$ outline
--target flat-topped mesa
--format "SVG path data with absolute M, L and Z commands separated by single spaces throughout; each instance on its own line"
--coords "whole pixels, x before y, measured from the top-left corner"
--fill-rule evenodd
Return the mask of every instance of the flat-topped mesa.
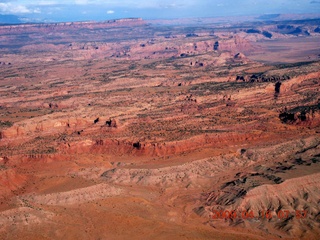
M 121 19 L 108 20 L 101 22 L 89 21 L 71 22 L 49 23 L 31 23 L 12 25 L 4 25 L 0 26 L 0 33 L 24 32 L 29 32 L 43 30 L 54 30 L 52 29 L 58 30 L 71 29 L 88 28 L 92 29 L 97 28 L 111 27 L 124 26 L 137 26 L 147 24 L 142 18 L 125 18 Z
M 118 19 L 108 20 L 100 24 L 107 24 L 106 27 L 115 26 L 113 27 L 122 26 L 135 26 L 144 25 L 147 23 L 141 18 L 120 18 L 122 19 Z
M 106 21 L 108 23 L 113 23 L 117 22 L 115 23 L 130 22 L 136 22 L 143 21 L 143 19 L 141 18 L 123 18 L 119 19 L 115 19 Z

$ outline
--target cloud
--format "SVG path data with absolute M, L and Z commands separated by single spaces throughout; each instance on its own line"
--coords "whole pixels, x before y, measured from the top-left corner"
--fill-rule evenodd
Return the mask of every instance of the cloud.
M 38 2 L 37 2 L 33 5 L 44 6 L 49 6 L 58 5 L 59 3 L 55 1 L 40 1 Z
M 196 5 L 198 1 L 194 0 L 151 0 L 147 1 L 143 0 L 107 0 L 109 1 L 101 0 L 65 0 L 62 4 L 69 5 L 73 5 L 71 4 L 80 5 L 96 5 L 112 7 L 134 8 L 140 9 L 155 8 L 171 8 L 185 6 Z M 200 2 L 206 2 L 206 0 L 200 0 Z
M 312 0 L 314 1 L 310 1 L 310 4 L 320 4 L 320 1 Z
M 40 14 L 41 12 L 42 11 L 38 8 L 37 8 L 33 10 L 33 14 L 34 13 Z
M 33 10 L 28 8 L 24 5 L 15 4 L 8 2 L 10 3 L 0 3 L 0 12 L 6 14 L 21 14 L 32 13 L 36 13 L 40 11 L 41 10 L 37 9 Z
M 112 10 L 108 10 L 107 13 L 108 14 L 114 14 L 116 12 Z
M 87 0 L 75 0 L 74 3 L 78 5 L 85 5 L 89 4 L 89 1 Z

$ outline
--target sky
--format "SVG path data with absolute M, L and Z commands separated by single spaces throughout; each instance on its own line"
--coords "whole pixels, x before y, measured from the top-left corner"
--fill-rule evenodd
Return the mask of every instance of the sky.
M 40 21 L 49 22 L 78 21 L 84 21 L 88 20 L 101 21 L 111 19 L 134 17 L 141 17 L 144 19 L 162 19 L 181 18 L 204 17 L 210 17 L 248 15 L 256 15 L 286 13 L 293 13 L 297 14 L 306 13 L 320 13 L 320 0 L 66 0 L 62 1 L 56 0 L 0 0 L 0 15 L 14 15 L 24 22 L 36 22 Z

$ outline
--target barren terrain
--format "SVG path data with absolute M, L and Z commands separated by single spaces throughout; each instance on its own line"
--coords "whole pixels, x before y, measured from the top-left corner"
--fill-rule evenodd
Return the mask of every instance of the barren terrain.
M 92 22 L 14 25 L 0 26 L 0 239 L 281 239 L 318 239 L 320 232 L 320 30 L 320 19 L 270 22 L 215 23 L 207 19 L 197 24 L 145 21 L 141 19 L 125 19 L 98 23 Z M 217 212 L 237 211 L 237 217 L 217 216 Z M 273 218 L 266 218 L 266 210 Z M 281 215 L 285 210 L 288 214 L 285 218 Z

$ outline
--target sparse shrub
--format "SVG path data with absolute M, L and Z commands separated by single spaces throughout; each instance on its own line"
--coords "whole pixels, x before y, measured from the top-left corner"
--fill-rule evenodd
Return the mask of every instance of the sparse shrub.
M 137 143 L 133 143 L 133 147 L 139 150 L 140 148 L 141 150 L 141 143 L 139 142 L 135 142 Z
M 9 127 L 13 126 L 13 123 L 9 121 L 1 121 L 0 119 L 0 127 Z
M 282 123 L 291 123 L 295 121 L 296 121 L 295 114 L 293 113 L 283 112 L 279 114 L 279 119 L 280 119 Z

